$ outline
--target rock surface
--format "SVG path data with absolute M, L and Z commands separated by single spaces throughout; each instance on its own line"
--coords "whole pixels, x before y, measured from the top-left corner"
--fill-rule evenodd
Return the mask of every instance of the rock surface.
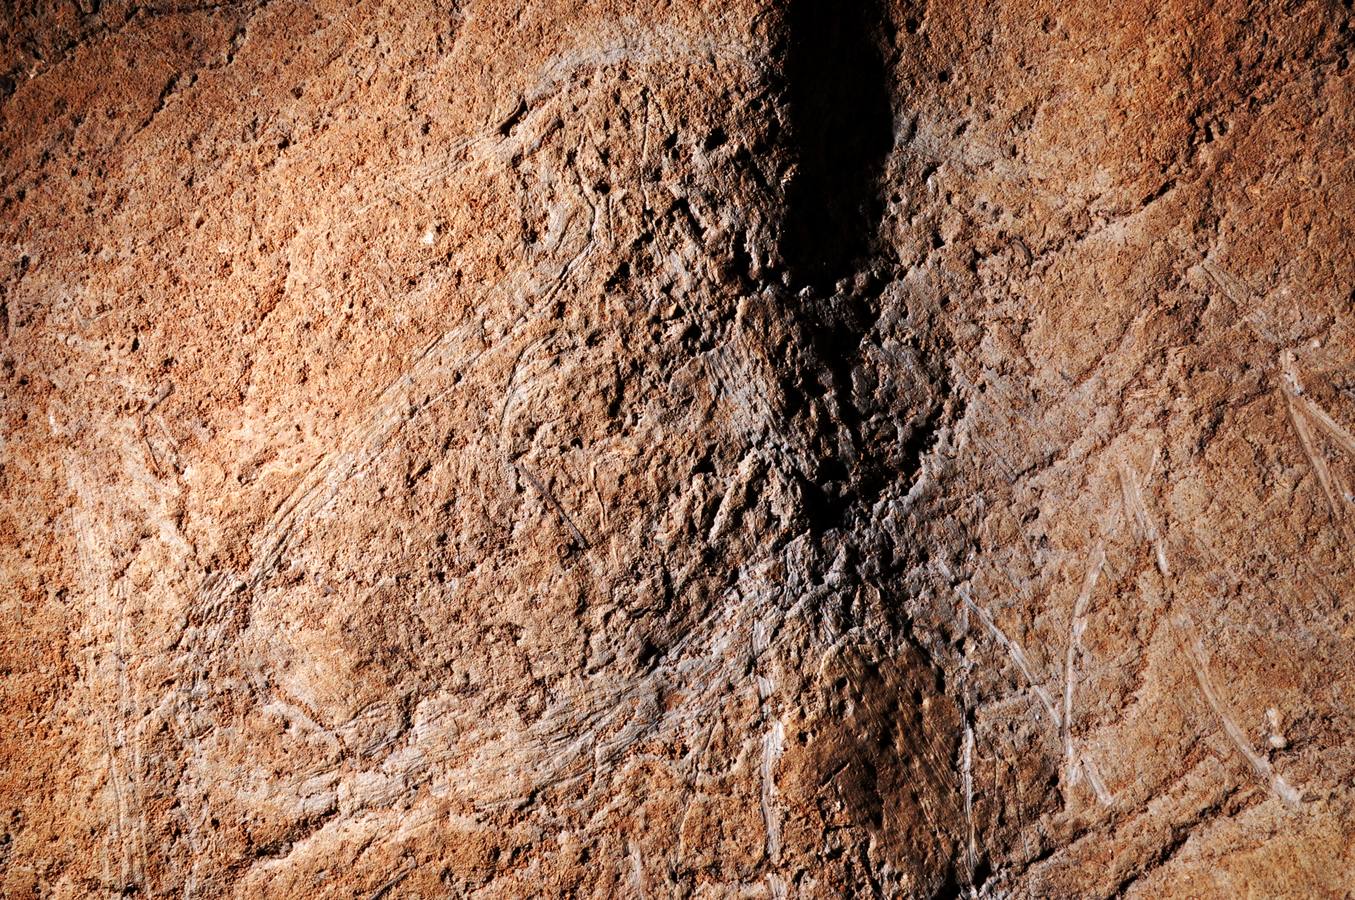
M 0 21 L 1 659 L 0 892 L 7 897 L 842 897 L 1350 896 L 1355 886 L 1355 142 L 1350 2 L 890 3 L 778 0 L 150 3 L 53 1 L 9 5 Z

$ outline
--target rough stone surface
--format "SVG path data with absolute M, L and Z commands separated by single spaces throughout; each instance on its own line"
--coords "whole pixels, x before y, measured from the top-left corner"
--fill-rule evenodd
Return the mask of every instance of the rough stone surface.
M 1355 162 L 1351 3 L 1176 0 L 1154 3 L 473 0 L 381 4 L 57 1 L 8 3 L 0 18 L 0 607 L 0 893 L 7 897 L 1201 897 L 1348 897 L 1355 888 Z

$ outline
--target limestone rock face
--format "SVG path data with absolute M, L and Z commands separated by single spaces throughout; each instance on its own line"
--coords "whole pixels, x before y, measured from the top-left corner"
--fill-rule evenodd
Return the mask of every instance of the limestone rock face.
M 11 3 L 0 16 L 0 605 L 0 893 L 7 897 L 1338 897 L 1355 888 L 1355 91 L 1349 2 L 851 3 L 781 0 L 146 3 Z

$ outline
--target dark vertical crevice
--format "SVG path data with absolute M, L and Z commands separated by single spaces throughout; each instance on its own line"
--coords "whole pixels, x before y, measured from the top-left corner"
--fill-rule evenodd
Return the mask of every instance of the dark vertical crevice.
M 876 517 L 881 496 L 893 488 L 908 485 L 941 440 L 950 414 L 942 398 L 949 394 L 939 343 L 903 334 L 880 312 L 893 302 L 885 288 L 901 275 L 899 262 L 882 229 L 885 204 L 884 176 L 894 149 L 893 34 L 888 9 L 879 1 L 789 0 L 785 96 L 796 169 L 787 191 L 781 255 L 795 299 L 793 309 L 803 363 L 787 393 L 801 418 L 794 429 L 811 443 L 803 492 L 809 527 L 832 543 L 844 570 L 856 570 L 858 590 L 843 585 L 842 633 L 864 625 L 872 615 L 894 631 L 878 645 L 861 644 L 862 677 L 829 687 L 830 694 L 858 712 L 850 744 L 853 764 L 837 778 L 854 793 L 864 828 L 877 834 L 884 828 L 885 791 L 896 791 L 903 773 L 938 759 L 890 737 L 891 730 L 870 731 L 878 723 L 907 721 L 910 734 L 930 732 L 928 739 L 941 758 L 958 759 L 958 728 L 923 720 L 924 698 L 947 695 L 945 670 L 928 640 L 921 639 L 905 606 L 910 568 L 926 560 L 926 548 L 898 551 Z M 955 836 L 960 826 L 933 823 L 935 844 L 946 848 L 935 858 L 906 860 L 934 896 L 960 896 L 987 873 L 982 859 L 967 867 Z M 863 851 L 863 873 L 881 895 L 900 886 Z M 954 771 L 953 780 L 939 775 L 926 789 L 942 798 L 961 777 Z M 887 802 L 906 809 L 907 801 L 891 792 Z M 956 822 L 964 813 L 951 804 Z
M 823 294 L 850 271 L 871 248 L 882 210 L 879 198 L 879 179 L 892 145 L 893 127 L 886 66 L 881 52 L 884 12 L 874 0 L 840 3 L 829 0 L 792 0 L 788 17 L 789 41 L 787 67 L 790 122 L 798 152 L 798 171 L 788 190 L 785 258 L 794 282 Z
M 788 188 L 782 252 L 792 287 L 801 293 L 796 313 L 804 329 L 811 372 L 797 392 L 827 412 L 820 419 L 831 431 L 817 435 L 819 470 L 812 474 L 806 492 L 809 516 L 818 531 L 841 526 L 866 484 L 884 476 L 862 460 L 861 412 L 852 405 L 851 373 L 859 361 L 862 340 L 874 322 L 878 279 L 872 276 L 879 250 L 877 237 L 883 209 L 880 182 L 893 145 L 893 117 L 885 50 L 889 19 L 875 0 L 845 3 L 822 0 L 792 0 L 787 17 L 787 92 L 790 133 L 795 145 L 796 172 Z

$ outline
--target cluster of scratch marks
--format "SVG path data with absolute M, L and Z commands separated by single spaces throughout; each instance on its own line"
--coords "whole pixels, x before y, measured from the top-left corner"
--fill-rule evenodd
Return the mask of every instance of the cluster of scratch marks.
M 719 397 L 730 409 L 729 420 L 742 430 L 746 437 L 764 441 L 777 431 L 776 414 L 767 386 L 773 382 L 758 372 L 750 371 L 750 357 L 727 345 L 722 345 L 702 355 L 700 359 L 713 383 L 719 391 Z
M 101 716 L 109 771 L 108 780 L 113 796 L 115 817 L 113 841 L 117 844 L 118 877 L 116 883 L 126 889 L 131 890 L 145 884 L 147 851 L 146 832 L 137 767 L 136 753 L 130 765 L 124 758 L 127 751 L 124 722 L 121 715 L 113 716 L 106 709 Z
M 1084 771 L 1099 800 L 1109 806 L 1110 797 L 1090 761 L 1079 757 L 1072 733 L 1072 711 L 1077 659 L 1082 651 L 1082 639 L 1087 626 L 1086 618 L 1089 604 L 1106 561 L 1103 545 L 1098 543 L 1093 552 L 1081 590 L 1075 603 L 1071 621 L 1066 660 L 1062 728 L 1065 750 L 1066 776 L 1070 784 L 1076 784 Z
M 1297 810 L 1301 805 L 1301 795 L 1279 776 L 1268 761 L 1257 753 L 1241 729 L 1227 712 L 1219 696 L 1208 670 L 1203 644 L 1185 619 L 1177 619 L 1172 622 L 1179 642 L 1183 646 L 1200 690 L 1208 704 L 1220 721 L 1225 733 L 1259 778 L 1287 806 Z M 1165 553 L 1160 538 L 1138 491 L 1138 486 L 1127 466 L 1121 463 L 1121 475 L 1125 490 L 1125 502 L 1133 509 L 1148 540 L 1154 544 L 1159 569 L 1165 577 L 1168 571 Z
M 755 659 L 775 645 L 780 623 L 801 613 L 808 600 L 786 604 L 787 589 L 775 575 L 788 557 L 807 552 L 809 535 L 800 535 L 786 546 L 741 570 L 739 583 L 729 588 L 711 615 L 685 632 L 641 678 L 621 680 L 603 676 L 584 700 L 574 697 L 557 699 L 531 726 L 469 724 L 451 730 L 438 723 L 423 725 L 412 750 L 422 761 L 417 771 L 392 772 L 406 796 L 419 789 L 427 799 L 411 811 L 393 808 L 393 795 L 372 802 L 364 820 L 374 823 L 373 839 L 388 845 L 423 833 L 445 819 L 447 798 L 463 798 L 479 818 L 546 802 L 547 792 L 559 788 L 580 792 L 579 809 L 601 801 L 624 771 L 627 753 L 647 740 L 683 735 L 673 741 L 693 748 L 683 765 L 693 765 L 709 750 L 713 711 L 732 692 L 748 693 L 765 702 L 775 690 L 775 680 L 765 673 L 749 683 L 750 648 Z M 763 714 L 766 734 L 759 739 L 763 771 L 772 774 L 784 747 L 784 727 Z M 309 852 L 351 827 L 352 818 L 342 814 L 327 820 L 292 852 Z M 766 778 L 762 795 L 773 811 L 777 796 L 770 778 Z M 256 863 L 258 878 L 280 865 L 275 859 Z M 680 691 L 684 701 L 670 706 L 658 699 Z M 779 822 L 770 832 L 779 853 Z M 637 864 L 637 880 L 645 875 Z M 776 891 L 770 878 L 766 889 Z
M 566 86 L 577 82 L 576 73 L 588 69 L 604 69 L 625 63 L 642 68 L 670 62 L 685 62 L 705 66 L 721 63 L 743 69 L 755 76 L 762 72 L 761 64 L 750 56 L 747 47 L 702 36 L 695 38 L 674 28 L 640 28 L 633 21 L 621 24 L 606 40 L 560 53 L 545 64 L 536 85 L 528 91 L 525 101 L 533 105 Z
M 975 740 L 972 726 L 966 722 L 964 740 L 962 748 L 961 772 L 964 795 L 964 812 L 967 825 L 966 862 L 969 884 L 973 884 L 977 863 L 977 840 L 973 812 L 973 798 L 974 790 L 972 765 Z
M 781 828 L 780 813 L 776 805 L 775 768 L 784 750 L 784 723 L 779 719 L 772 722 L 763 736 L 760 772 L 760 807 L 764 824 L 766 858 L 774 864 L 780 860 Z M 765 619 L 758 617 L 752 623 L 750 642 L 754 670 L 760 669 L 760 661 L 770 646 L 771 632 Z M 773 679 L 759 671 L 756 675 L 756 686 L 761 718 L 765 723 L 770 717 L 769 704 L 776 687 Z
M 1238 310 L 1247 310 L 1238 321 L 1250 328 L 1254 334 L 1262 340 L 1272 345 L 1279 345 L 1282 341 L 1263 320 L 1261 305 L 1252 299 L 1254 292 L 1240 279 L 1208 259 L 1202 259 L 1200 265 L 1208 277 L 1233 303 Z
M 766 853 L 769 860 L 775 862 L 780 858 L 781 830 L 780 816 L 775 804 L 775 767 L 784 750 L 784 725 L 780 720 L 773 722 L 769 730 L 764 734 L 761 765 L 761 808 L 766 834 Z
M 335 846 L 356 846 L 350 854 L 346 854 L 350 860 L 356 860 L 385 834 L 397 839 L 405 838 L 409 831 L 406 820 L 393 827 L 378 813 L 364 811 L 356 815 L 333 817 L 325 821 L 324 825 L 293 841 L 288 852 L 280 856 L 261 856 L 251 863 L 247 872 L 237 880 L 236 896 L 270 896 L 278 894 L 287 895 L 296 891 L 266 891 L 263 886 L 279 875 L 286 875 L 292 870 L 297 859 L 313 858 L 321 853 L 332 853 Z M 218 889 L 210 896 L 221 896 L 228 892 Z M 445 809 L 440 819 L 447 821 Z M 429 821 L 419 823 L 426 825 Z
M 596 788 L 605 787 L 605 773 L 636 743 L 680 729 L 694 735 L 710 727 L 700 712 L 716 707 L 725 693 L 748 678 L 749 646 L 757 658 L 774 642 L 779 623 L 798 614 L 806 602 L 803 598 L 788 607 L 779 602 L 783 594 L 769 574 L 779 556 L 770 556 L 744 571 L 740 584 L 730 588 L 716 614 L 684 634 L 642 679 L 624 682 L 608 681 L 589 697 L 586 707 L 567 699 L 552 706 L 525 732 L 513 732 L 480 748 L 462 770 L 480 780 L 474 801 L 485 812 L 530 804 L 546 789 L 592 779 Z M 764 708 L 775 686 L 773 680 L 761 674 L 748 689 L 755 691 L 769 725 L 762 748 L 772 770 L 784 745 L 784 734 Z M 666 710 L 654 701 L 658 687 L 700 686 L 700 695 L 688 695 L 688 701 Z M 503 781 L 506 772 L 533 772 L 529 781 L 492 789 L 488 785 Z M 803 537 L 780 551 L 789 555 L 801 549 Z M 767 784 L 763 796 L 774 802 L 776 792 Z
M 690 36 L 673 29 L 638 28 L 631 22 L 608 40 L 557 54 L 540 69 L 534 84 L 525 91 L 511 112 L 498 116 L 483 129 L 450 143 L 446 152 L 411 169 L 408 183 L 395 182 L 403 194 L 426 206 L 422 194 L 433 182 L 488 164 L 515 164 L 522 156 L 539 151 L 561 113 L 560 107 L 576 90 L 592 90 L 588 77 L 578 77 L 584 71 L 596 73 L 618 68 L 647 69 L 678 63 L 704 67 L 730 65 L 746 70 L 752 78 L 760 77 L 763 68 L 749 55 L 747 47 Z M 369 203 L 358 210 L 361 215 L 375 205 Z M 395 199 L 385 194 L 379 202 Z M 598 211 L 594 209 L 594 226 Z
M 181 649 L 181 665 L 191 673 L 191 687 L 178 693 L 178 718 L 185 734 L 191 737 L 211 724 L 203 704 L 189 701 L 189 696 L 208 692 L 212 652 L 230 631 L 233 617 L 228 614 L 241 590 L 256 589 L 275 572 L 288 549 L 308 519 L 320 512 L 350 483 L 375 463 L 401 430 L 447 393 L 423 402 L 416 402 L 417 390 L 426 379 L 464 372 L 484 356 L 478 328 L 466 325 L 434 338 L 417 353 L 404 373 L 389 383 L 376 399 L 367 415 L 342 435 L 333 449 L 322 456 L 304 473 L 297 485 L 275 508 L 256 538 L 254 553 L 244 574 L 213 573 L 205 579 L 192 615 L 199 627 Z M 195 843 L 203 839 L 189 815 L 188 839 Z M 189 880 L 195 884 L 197 861 Z M 194 781 L 211 781 L 209 775 Z
M 1021 672 L 1046 711 L 1050 720 L 1058 730 L 1062 728 L 1062 718 L 1059 711 L 1049 693 L 1036 677 L 1026 655 L 1020 645 L 1005 634 L 987 611 L 973 600 L 966 588 L 961 586 L 954 588 L 967 608 L 976 615 L 999 645 L 1003 647 Z
M 275 571 L 292 537 L 303 522 L 330 502 L 347 483 L 360 474 L 378 458 L 395 435 L 413 418 L 424 412 L 432 404 L 410 405 L 408 392 L 422 379 L 449 369 L 461 371 L 475 364 L 485 351 L 466 352 L 471 330 L 467 327 L 453 330 L 430 342 L 415 358 L 410 368 L 382 391 L 369 414 L 340 438 L 337 448 L 325 454 L 308 469 L 297 485 L 275 508 L 260 532 L 250 568 L 241 582 L 234 583 L 229 579 L 215 579 L 207 591 L 207 613 L 241 586 L 256 588 Z
M 1156 522 L 1147 508 L 1138 482 L 1129 466 L 1123 459 L 1118 464 L 1120 478 L 1125 504 L 1132 513 L 1140 528 L 1153 548 L 1157 568 L 1164 578 L 1171 577 L 1164 543 Z
M 1242 730 L 1228 714 L 1209 673 L 1203 644 L 1184 621 L 1176 626 L 1182 631 L 1181 638 L 1186 650 L 1199 687 L 1208 704 L 1219 718 L 1227 736 L 1248 762 L 1259 779 L 1268 786 L 1272 793 L 1291 809 L 1299 809 L 1302 805 L 1301 795 L 1276 772 L 1268 760 L 1257 753 Z
M 1349 491 L 1332 471 L 1325 457 L 1319 449 L 1311 425 L 1315 424 L 1336 444 L 1355 459 L 1355 436 L 1338 423 L 1319 405 L 1306 396 L 1295 372 L 1293 354 L 1287 352 L 1281 356 L 1282 371 L 1281 388 L 1291 421 L 1303 450 L 1325 494 L 1333 519 L 1340 525 L 1350 546 L 1355 547 L 1355 537 L 1346 514 L 1347 508 L 1354 502 Z
M 117 574 L 115 561 L 110 557 L 112 536 L 106 520 L 93 517 L 95 499 L 74 459 L 67 459 L 64 466 L 68 485 L 77 498 L 72 514 L 76 540 L 76 555 L 84 578 L 91 587 L 87 627 L 92 631 L 92 645 L 88 648 L 94 695 L 91 701 L 98 708 L 107 766 L 107 785 L 112 796 L 113 816 L 111 841 L 117 851 L 104 859 L 107 880 L 131 891 L 146 885 L 148 848 L 141 776 L 140 731 L 128 728 L 128 719 L 137 715 L 134 692 L 128 672 L 127 623 L 127 582 L 125 576 Z M 111 702 L 103 695 L 111 690 Z M 111 871 L 116 857 L 116 875 Z

